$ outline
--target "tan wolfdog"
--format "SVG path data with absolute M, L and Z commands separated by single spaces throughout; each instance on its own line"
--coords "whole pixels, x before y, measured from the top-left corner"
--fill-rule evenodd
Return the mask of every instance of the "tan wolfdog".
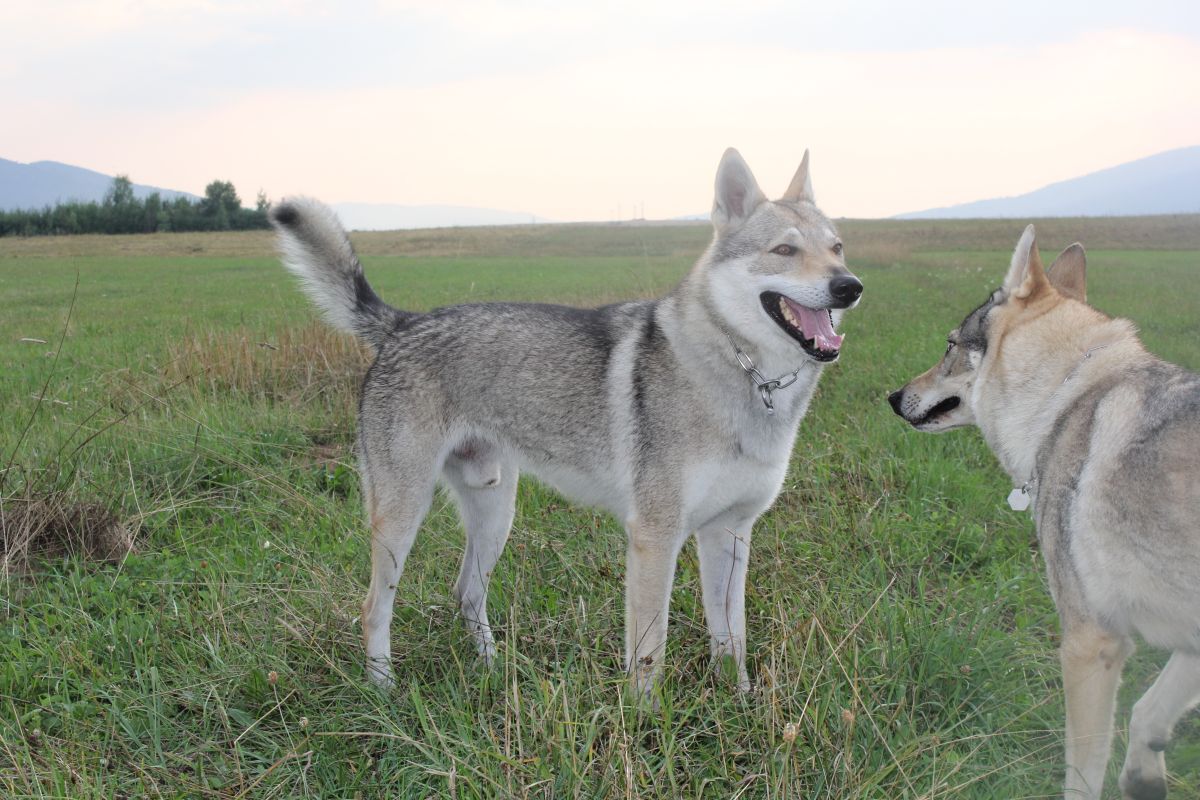
M 1200 376 L 1155 358 L 1143 348 L 1130 321 L 1111 318 L 1085 304 L 1085 251 L 1078 243 L 1064 250 L 1048 271 L 1043 269 L 1030 225 L 1019 241 L 1003 285 L 951 332 L 942 361 L 888 397 L 895 411 L 920 431 L 937 432 L 976 423 L 1016 487 L 1009 499 L 1015 509 L 1031 507 L 1062 627 L 1061 659 L 1066 700 L 1066 797 L 1099 799 L 1110 749 L 1116 689 L 1134 635 L 1174 653 L 1156 682 L 1134 707 L 1120 786 L 1125 796 L 1142 800 L 1167 796 L 1163 752 L 1178 719 L 1200 700 Z

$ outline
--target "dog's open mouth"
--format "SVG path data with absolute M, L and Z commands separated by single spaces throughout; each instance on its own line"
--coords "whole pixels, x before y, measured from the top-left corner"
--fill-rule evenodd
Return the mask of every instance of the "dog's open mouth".
M 806 353 L 818 361 L 829 362 L 837 359 L 844 336 L 834 333 L 831 311 L 827 309 L 810 309 L 777 292 L 765 292 L 759 297 L 767 314 L 787 333 L 798 342 Z
M 956 396 L 949 396 L 932 407 L 919 419 L 912 421 L 912 425 L 918 428 L 935 423 L 939 417 L 958 407 L 962 401 Z

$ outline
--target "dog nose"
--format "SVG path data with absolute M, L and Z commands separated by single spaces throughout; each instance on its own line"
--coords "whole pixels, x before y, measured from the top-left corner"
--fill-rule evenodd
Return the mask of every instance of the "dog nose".
M 888 395 L 888 401 L 895 413 L 902 416 L 901 407 L 901 402 L 903 395 L 903 389 L 892 392 L 892 393 Z
M 854 303 L 860 296 L 863 290 L 863 285 L 856 277 L 849 275 L 841 275 L 831 279 L 829 285 L 830 295 L 843 307 L 847 307 Z

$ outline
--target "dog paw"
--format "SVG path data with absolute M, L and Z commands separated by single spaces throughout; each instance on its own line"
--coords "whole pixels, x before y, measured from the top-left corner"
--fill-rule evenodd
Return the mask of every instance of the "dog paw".
M 390 663 L 381 664 L 374 660 L 368 660 L 366 666 L 366 671 L 368 682 L 372 685 L 382 690 L 391 690 L 395 685 L 395 680 L 391 668 Z
M 630 674 L 627 686 L 627 694 L 630 699 L 631 704 L 642 710 L 658 713 L 661 709 L 660 687 L 656 672 L 639 669 Z
M 655 690 L 647 692 L 637 692 L 635 696 L 635 701 L 639 709 L 643 712 L 655 715 L 660 714 L 662 710 L 662 700 L 659 692 Z
M 723 680 L 733 684 L 739 694 L 747 694 L 752 692 L 754 687 L 748 676 L 744 663 L 739 663 L 738 659 L 731 653 L 719 653 L 714 656 L 712 663 L 712 668 Z
M 1123 796 L 1129 800 L 1166 800 L 1167 791 L 1165 778 L 1160 774 L 1148 775 L 1139 770 L 1135 771 L 1126 770 L 1120 776 L 1119 783 Z

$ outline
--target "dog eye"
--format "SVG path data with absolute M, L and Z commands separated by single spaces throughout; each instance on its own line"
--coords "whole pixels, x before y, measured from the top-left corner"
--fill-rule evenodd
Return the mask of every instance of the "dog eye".
M 837 255 L 841 255 L 843 251 L 843 244 L 840 242 L 836 242 L 833 246 L 833 252 Z
M 776 254 L 783 256 L 791 256 L 796 254 L 797 248 L 787 244 L 781 244 L 772 249 L 770 252 Z
M 947 356 L 951 352 L 957 343 L 951 340 L 947 340 L 947 347 L 945 353 Z

